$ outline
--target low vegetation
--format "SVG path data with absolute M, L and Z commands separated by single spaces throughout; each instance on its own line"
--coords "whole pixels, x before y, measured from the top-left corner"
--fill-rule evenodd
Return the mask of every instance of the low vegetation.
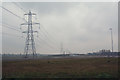
M 110 61 L 108 62 L 108 58 L 57 58 L 55 59 L 46 59 L 30 60 L 12 61 L 3 61 L 3 77 L 10 78 L 117 78 L 118 76 L 118 58 L 111 58 L 109 59 Z

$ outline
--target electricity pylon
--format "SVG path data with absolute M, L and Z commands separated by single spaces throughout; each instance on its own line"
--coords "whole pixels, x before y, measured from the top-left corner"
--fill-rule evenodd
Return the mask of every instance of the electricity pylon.
M 112 28 L 109 28 L 109 29 L 111 32 L 111 43 L 112 53 L 113 51 L 113 39 Z
M 34 32 L 38 33 L 38 31 L 33 31 L 33 26 L 34 24 L 38 24 L 40 28 L 40 23 L 34 23 L 32 20 L 32 16 L 37 14 L 33 13 L 32 14 L 30 10 L 29 9 L 29 13 L 23 15 L 27 16 L 28 21 L 27 19 L 26 22 L 27 23 L 23 23 L 20 25 L 27 25 L 27 31 L 23 31 L 23 33 L 27 33 L 27 35 L 25 45 L 24 51 L 25 57 L 26 59 L 28 56 L 28 54 L 33 54 L 33 59 L 36 54 L 37 56 L 36 51 L 34 38 L 34 34 L 32 33 L 36 33 Z
M 60 53 L 63 54 L 63 43 L 61 43 L 61 48 Z

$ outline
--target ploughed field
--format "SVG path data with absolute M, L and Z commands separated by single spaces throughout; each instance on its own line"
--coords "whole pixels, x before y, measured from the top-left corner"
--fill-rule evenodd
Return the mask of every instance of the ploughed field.
M 110 62 L 108 62 L 108 58 L 52 58 L 50 59 L 33 59 L 29 60 L 9 61 L 4 61 L 4 59 L 2 65 L 2 69 L 3 71 L 2 76 L 6 78 L 118 78 L 118 58 L 109 58 Z

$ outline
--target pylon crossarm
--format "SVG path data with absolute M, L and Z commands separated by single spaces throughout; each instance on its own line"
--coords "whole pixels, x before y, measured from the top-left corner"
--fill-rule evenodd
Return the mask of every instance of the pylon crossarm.
M 27 33 L 29 31 L 24 31 L 21 33 Z M 38 31 L 33 31 L 33 33 L 38 33 Z
M 27 31 L 23 31 L 22 33 L 27 33 Z
M 34 24 L 32 25 L 36 24 L 40 25 L 40 23 L 33 22 L 32 24 Z
M 34 31 L 32 32 L 38 33 L 38 31 Z
M 33 24 L 31 25 L 38 25 L 36 24 L 40 25 L 40 23 L 31 23 L 28 25 Z M 27 25 L 29 24 L 27 23 L 23 23 L 20 25 Z
M 23 23 L 20 25 L 28 25 L 28 23 Z
M 31 15 L 36 15 L 35 13 L 31 13 Z M 27 14 L 23 14 L 26 15 L 30 15 L 29 13 Z

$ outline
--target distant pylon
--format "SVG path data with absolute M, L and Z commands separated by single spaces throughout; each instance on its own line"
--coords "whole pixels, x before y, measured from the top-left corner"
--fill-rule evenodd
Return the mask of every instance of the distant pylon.
M 111 43 L 112 53 L 113 51 L 113 39 L 112 28 L 109 28 L 109 29 L 111 32 Z
M 61 43 L 61 48 L 60 53 L 63 54 L 63 43 Z
M 30 9 L 28 14 L 23 14 L 29 17 L 26 18 L 29 20 L 25 21 L 27 22 L 20 25 L 27 25 L 27 31 L 23 31 L 23 33 L 27 33 L 27 35 L 25 45 L 24 51 L 25 57 L 26 59 L 28 56 L 28 54 L 33 54 L 33 58 L 36 54 L 36 50 L 35 45 L 34 37 L 33 33 L 36 32 L 38 33 L 38 31 L 33 31 L 33 26 L 31 25 L 38 24 L 40 25 L 40 23 L 33 23 L 32 20 L 32 16 L 37 14 L 33 13 L 31 13 Z

